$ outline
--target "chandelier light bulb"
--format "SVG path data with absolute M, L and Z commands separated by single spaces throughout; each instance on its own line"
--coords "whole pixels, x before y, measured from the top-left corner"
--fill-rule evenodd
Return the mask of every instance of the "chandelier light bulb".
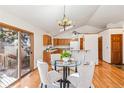
M 64 27 L 62 28 L 67 29 L 65 28 L 72 25 L 72 21 L 68 19 L 70 18 L 66 17 L 65 12 L 65 6 L 64 8 L 64 12 L 63 19 L 60 21 L 58 21 L 58 25 Z

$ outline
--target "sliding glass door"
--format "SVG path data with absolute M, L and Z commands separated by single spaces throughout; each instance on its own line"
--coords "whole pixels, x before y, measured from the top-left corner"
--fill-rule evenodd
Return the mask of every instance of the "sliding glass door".
M 21 51 L 20 52 L 21 56 L 20 54 L 21 58 L 21 76 L 25 75 L 27 73 L 31 70 L 30 67 L 30 61 L 31 47 L 31 43 L 30 34 L 28 33 L 20 33 L 20 37 L 21 41 L 20 49 Z
M 27 32 L 19 32 L 12 30 L 1 27 L 0 28 L 0 88 L 3 87 L 7 87 L 14 82 L 23 76 L 27 73 L 30 72 L 33 67 L 32 65 L 33 63 L 33 56 L 31 51 L 33 46 L 30 44 L 32 44 L 32 40 L 34 40 L 30 37 L 32 37 L 32 34 Z
M 0 28 L 0 87 L 6 87 L 17 80 L 18 78 L 18 32 L 11 30 L 3 28 Z

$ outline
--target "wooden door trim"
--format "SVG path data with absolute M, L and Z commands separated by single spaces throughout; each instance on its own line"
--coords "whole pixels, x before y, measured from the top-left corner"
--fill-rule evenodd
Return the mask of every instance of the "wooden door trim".
M 27 32 L 31 34 L 35 34 L 33 32 L 19 28 L 15 26 L 7 24 L 7 23 L 0 22 L 0 27 L 2 27 L 12 30 L 19 32 Z
M 13 30 L 17 32 L 25 32 L 30 34 L 31 38 L 31 46 L 32 56 L 31 57 L 33 58 L 30 58 L 32 62 L 30 62 L 31 64 L 31 71 L 34 67 L 34 33 L 30 31 L 19 28 L 15 26 L 10 25 L 6 23 L 0 22 L 0 27 L 3 27 L 8 29 Z
M 31 60 L 30 64 L 31 72 L 34 68 L 34 34 L 30 34 L 31 40 L 31 51 L 30 62 Z

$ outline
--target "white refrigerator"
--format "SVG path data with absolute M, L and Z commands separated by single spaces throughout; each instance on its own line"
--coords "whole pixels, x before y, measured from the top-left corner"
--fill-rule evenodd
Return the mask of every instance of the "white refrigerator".
M 80 50 L 80 45 L 79 41 L 71 41 L 70 44 L 70 50 Z

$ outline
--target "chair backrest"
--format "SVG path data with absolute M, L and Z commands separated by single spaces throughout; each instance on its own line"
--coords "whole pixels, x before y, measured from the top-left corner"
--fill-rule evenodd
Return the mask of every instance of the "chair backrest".
M 48 69 L 48 64 L 39 60 L 37 60 L 37 64 L 40 77 L 41 82 L 45 84 L 47 83 L 47 79 Z
M 76 60 L 82 63 L 83 65 L 84 59 L 84 52 L 82 51 L 73 51 L 72 54 L 72 59 L 73 57 L 75 61 Z
M 56 60 L 60 60 L 61 58 L 60 54 L 51 54 L 51 62 L 52 62 Z
M 41 59 L 36 60 L 42 62 L 43 62 L 43 59 L 39 58 Z
M 77 87 L 81 88 L 79 87 L 88 88 L 91 86 L 92 82 L 93 75 L 94 73 L 95 63 L 94 62 L 90 62 L 90 64 L 86 65 L 82 65 L 82 67 L 80 67 L 79 72 L 78 86 Z

